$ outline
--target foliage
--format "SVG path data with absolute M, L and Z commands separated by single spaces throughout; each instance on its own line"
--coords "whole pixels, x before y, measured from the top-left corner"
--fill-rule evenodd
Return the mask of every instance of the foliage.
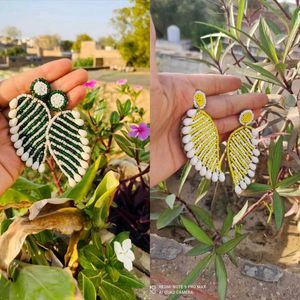
M 128 65 L 140 67 L 143 66 L 149 66 L 150 52 L 150 0 L 129 0 L 132 6 L 116 10 L 115 12 L 116 16 L 112 20 L 113 23 L 119 34 L 118 48 L 122 56 Z
M 61 176 L 60 172 L 51 159 L 47 160 L 49 168 L 45 173 L 38 176 L 34 171 L 27 169 L 24 173 L 8 191 L 0 196 L 0 268 L 1 272 L 0 283 L 1 295 L 7 299 L 37 299 L 41 297 L 48 299 L 80 299 L 81 295 L 86 299 L 136 299 L 134 290 L 145 286 L 132 272 L 127 271 L 116 255 L 114 248 L 114 241 L 121 242 L 129 237 L 138 246 L 149 243 L 149 222 L 144 222 L 149 216 L 149 206 L 145 200 L 149 189 L 147 174 L 149 170 L 149 138 L 143 141 L 128 136 L 129 125 L 142 123 L 145 117 L 145 110 L 137 105 L 142 91 L 137 91 L 128 84 L 123 84 L 112 90 L 107 91 L 105 85 L 89 88 L 86 97 L 78 109 L 85 122 L 91 147 L 90 167 L 80 183 L 72 188 L 67 188 L 67 182 Z M 118 165 L 112 163 L 116 158 L 121 162 L 129 160 L 134 167 L 134 172 L 121 171 Z M 128 208 L 128 218 L 120 220 Z M 149 246 L 143 249 L 149 252 Z M 135 224 L 135 231 L 130 227 Z
M 87 57 L 89 58 L 78 58 L 78 59 L 74 61 L 73 65 L 75 65 L 73 66 L 77 68 L 86 67 L 92 67 L 93 65 L 93 58 L 91 57 Z
M 10 41 L 16 40 L 17 39 L 21 37 L 22 33 L 17 27 L 13 26 L 8 26 L 3 29 L 4 36 L 8 37 Z
M 59 35 L 55 34 L 53 35 L 42 35 L 35 38 L 35 44 L 39 47 L 45 50 L 49 50 L 59 47 L 61 38 L 60 37 Z
M 60 43 L 60 45 L 63 51 L 71 51 L 73 43 L 73 41 L 67 40 L 62 40 Z
M 0 56 L 9 57 L 21 56 L 25 56 L 26 54 L 26 50 L 21 46 L 11 46 L 13 47 L 9 47 L 1 51 L 0 52 Z
M 72 50 L 77 51 L 75 52 L 80 52 L 81 46 L 81 42 L 86 41 L 92 41 L 93 39 L 87 34 L 79 34 L 81 35 L 77 35 L 76 39 L 72 46 Z
M 106 46 L 109 47 L 115 48 L 117 45 L 117 43 L 113 36 L 109 35 L 109 36 L 99 38 L 98 43 L 100 46 L 100 47 L 104 49 Z
M 274 221 L 275 229 L 280 230 L 284 222 L 286 198 L 295 203 L 287 214 L 299 214 L 299 206 L 294 197 L 299 197 L 300 166 L 299 147 L 300 118 L 297 102 L 300 98 L 295 82 L 300 76 L 300 65 L 294 56 L 294 52 L 298 47 L 300 39 L 299 29 L 300 23 L 300 7 L 290 12 L 282 7 L 277 5 L 277 1 L 270 2 L 262 0 L 256 1 L 262 12 L 257 19 L 251 17 L 252 11 L 258 8 L 253 3 L 247 7 L 247 2 L 243 0 L 238 2 L 228 1 L 219 1 L 224 10 L 226 22 L 225 27 L 199 22 L 199 27 L 206 25 L 218 32 L 200 37 L 202 41 L 208 39 L 208 43 L 202 42 L 201 49 L 204 58 L 198 61 L 207 64 L 215 73 L 226 74 L 233 72 L 240 74 L 244 81 L 239 93 L 257 92 L 267 94 L 269 98 L 269 103 L 264 109 L 255 127 L 259 134 L 261 158 L 258 167 L 256 182 L 252 183 L 241 196 L 246 197 L 250 196 L 254 202 L 249 206 L 247 201 L 236 215 L 229 209 L 226 217 L 221 228 L 215 228 L 211 213 L 196 204 L 207 194 L 210 186 L 204 178 L 200 182 L 195 199 L 195 205 L 188 204 L 182 197 L 180 193 L 191 169 L 190 164 L 186 165 L 182 172 L 178 193 L 174 196 L 165 184 L 161 184 L 154 193 L 153 199 L 161 199 L 166 202 L 168 208 L 156 216 L 158 228 L 182 224 L 190 235 L 201 243 L 193 248 L 187 255 L 203 255 L 196 266 L 183 281 L 182 286 L 192 284 L 209 264 L 214 264 L 219 298 L 225 300 L 227 283 L 226 267 L 223 258 L 225 254 L 235 264 L 233 252 L 236 247 L 246 236 L 242 233 L 241 222 L 258 208 L 265 208 L 269 215 L 266 222 Z M 180 295 L 180 291 L 175 295 L 168 299 L 175 299 Z M 178 207 L 183 207 L 182 211 L 177 214 Z M 169 205 L 171 196 L 174 201 Z M 233 190 L 232 186 L 228 188 Z
M 214 3 L 203 0 L 190 1 L 186 0 L 181 1 L 167 0 L 156 0 L 151 2 L 151 14 L 155 25 L 158 38 L 167 38 L 167 28 L 171 25 L 177 25 L 180 29 L 182 39 L 191 39 L 194 46 L 199 46 L 200 41 L 199 37 L 216 31 L 216 30 L 206 26 L 197 26 L 194 22 L 200 20 L 218 25 L 223 21 L 223 15 L 221 9 Z

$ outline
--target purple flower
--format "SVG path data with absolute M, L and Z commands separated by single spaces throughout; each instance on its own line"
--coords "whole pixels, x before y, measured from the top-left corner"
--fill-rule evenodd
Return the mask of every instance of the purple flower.
M 134 125 L 130 125 L 131 131 L 127 134 L 131 137 L 136 137 L 142 141 L 146 140 L 150 135 L 150 128 L 143 122 L 142 122 L 138 125 L 140 126 Z
M 85 83 L 84 85 L 85 87 L 93 89 L 97 83 L 97 81 L 96 80 L 92 80 L 90 81 Z
M 121 86 L 126 84 L 127 83 L 127 79 L 120 79 L 116 81 L 116 84 Z
M 138 92 L 142 90 L 143 90 L 143 86 L 139 85 L 136 85 L 132 88 L 137 92 Z

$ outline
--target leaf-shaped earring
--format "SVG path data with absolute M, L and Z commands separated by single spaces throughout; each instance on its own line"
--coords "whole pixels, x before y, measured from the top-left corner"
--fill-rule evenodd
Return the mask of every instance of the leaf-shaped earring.
M 221 181 L 222 183 L 225 179 L 225 176 L 220 167 L 220 159 L 219 136 L 218 131 L 212 119 L 204 110 L 206 103 L 206 97 L 204 93 L 200 91 L 196 91 L 194 95 L 194 108 L 187 111 L 186 116 L 183 121 L 182 134 L 182 140 L 187 157 L 190 159 L 190 163 L 195 166 L 195 170 L 199 171 L 200 175 L 212 180 L 214 182 Z
M 45 169 L 44 164 L 48 148 L 50 153 L 63 173 L 68 179 L 69 185 L 72 186 L 79 182 L 86 171 L 88 164 L 90 149 L 86 138 L 87 132 L 82 129 L 84 122 L 80 118 L 80 113 L 73 111 L 61 111 L 68 105 L 68 99 L 66 94 L 59 90 L 51 91 L 50 84 L 45 80 L 40 78 L 32 82 L 31 89 L 32 95 L 26 94 L 21 95 L 10 101 L 9 124 L 10 126 L 11 140 L 14 144 L 17 154 L 25 162 L 26 166 L 43 173 Z M 52 118 L 49 108 L 53 111 L 60 112 Z
M 258 162 L 258 157 L 260 154 L 259 150 L 257 149 L 258 141 L 256 138 L 258 134 L 256 130 L 252 128 L 249 124 L 254 120 L 254 116 L 252 110 L 245 110 L 240 114 L 239 121 L 242 126 L 238 128 L 233 132 L 231 134 L 227 142 L 227 146 L 226 147 L 228 162 L 231 174 L 235 187 L 235 193 L 240 194 L 251 182 L 251 178 L 255 176 L 256 165 Z

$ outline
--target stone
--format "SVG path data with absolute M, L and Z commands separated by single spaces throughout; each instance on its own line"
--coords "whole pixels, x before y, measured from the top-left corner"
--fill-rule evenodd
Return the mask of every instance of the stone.
M 167 38 L 169 42 L 176 43 L 178 44 L 180 41 L 180 30 L 178 26 L 174 25 L 170 25 L 167 29 Z

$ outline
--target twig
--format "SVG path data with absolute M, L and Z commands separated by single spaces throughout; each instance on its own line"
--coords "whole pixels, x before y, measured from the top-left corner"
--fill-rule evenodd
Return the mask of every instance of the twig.
M 281 11 L 282 11 L 285 16 L 288 20 L 292 20 L 291 19 L 290 15 L 286 12 L 282 6 L 278 1 L 279 0 L 273 0 Z
M 52 161 L 50 160 L 52 159 L 46 158 L 46 161 L 48 165 L 52 176 L 54 180 L 54 182 L 57 188 L 60 195 L 62 195 L 64 192 L 62 188 L 59 180 L 57 176 L 56 175 L 54 166 Z
M 139 173 L 131 177 L 130 177 L 119 181 L 122 183 L 132 180 L 137 179 L 135 178 L 141 177 L 146 174 L 150 171 L 150 166 L 148 165 L 146 169 L 145 169 Z

